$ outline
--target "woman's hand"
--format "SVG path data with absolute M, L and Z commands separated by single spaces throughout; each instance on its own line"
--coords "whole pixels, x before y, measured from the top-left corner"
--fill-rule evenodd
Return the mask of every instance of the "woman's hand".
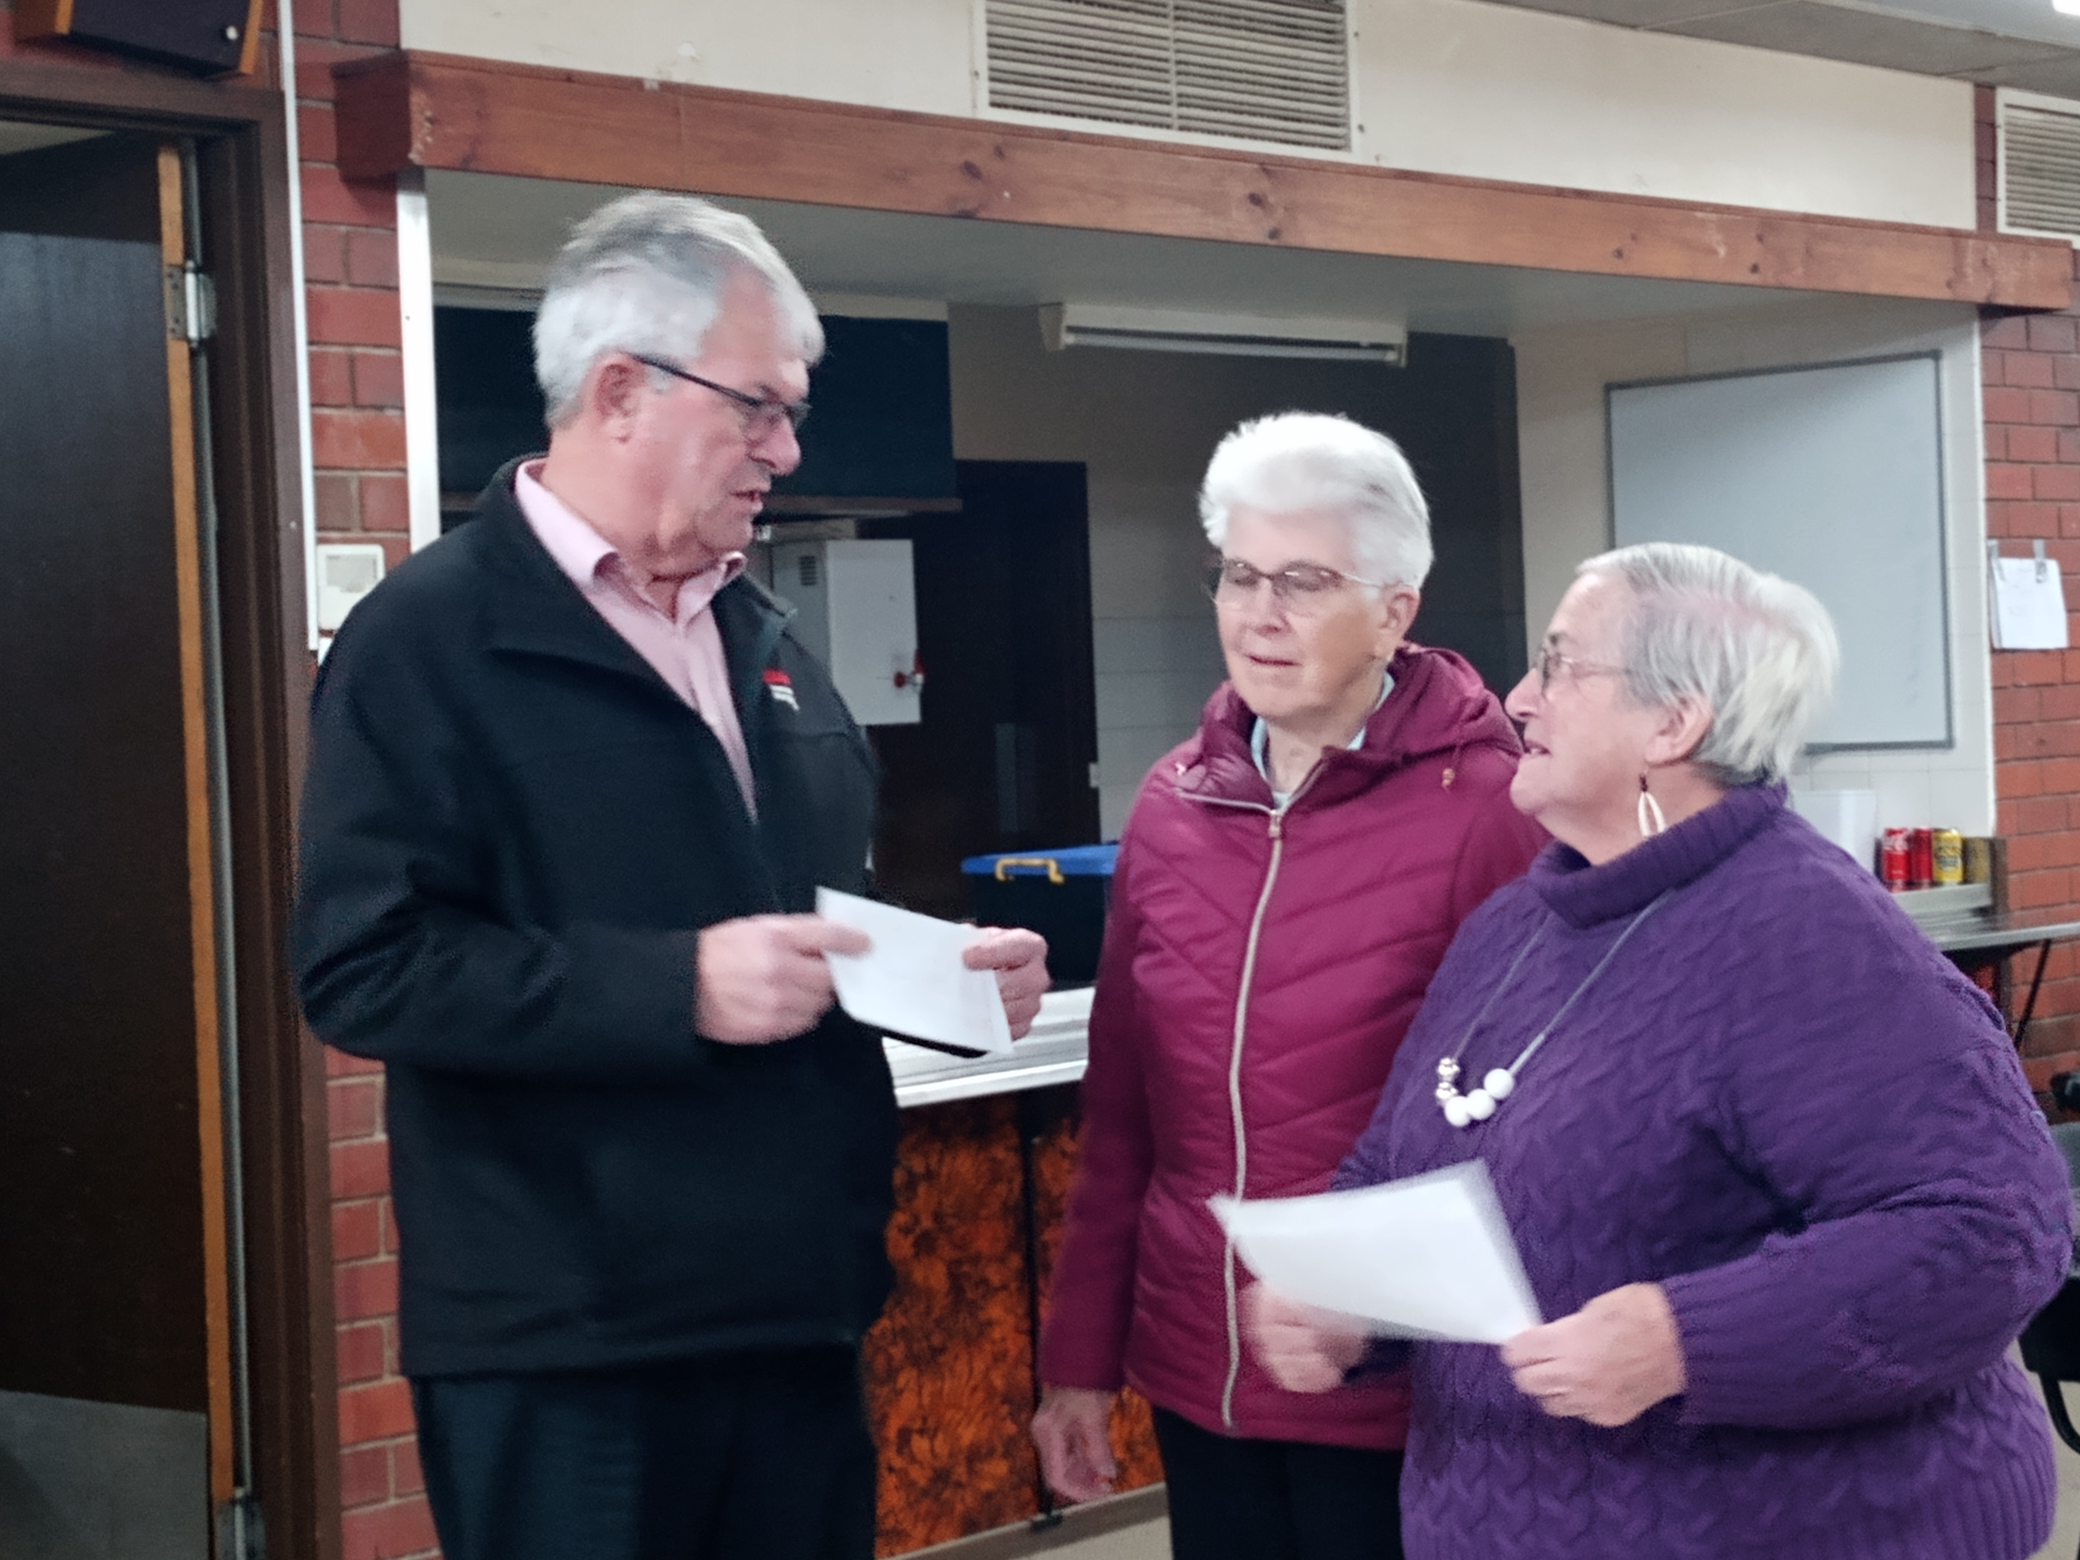
M 1114 1394 L 1105 1391 L 1046 1385 L 1030 1429 L 1047 1485 L 1066 1501 L 1080 1502 L 1111 1494 L 1117 1470 L 1109 1438 Z
M 1285 1297 L 1260 1283 L 1252 1285 L 1242 1296 L 1243 1324 L 1259 1361 L 1280 1387 L 1290 1391 L 1316 1393 L 1331 1390 L 1342 1384 L 1346 1372 L 1364 1356 L 1369 1340 L 1364 1333 L 1347 1331 L 1328 1322 L 1321 1312 Z
M 1502 1346 L 1501 1361 L 1512 1370 L 1515 1384 L 1554 1417 L 1575 1417 L 1606 1428 L 1628 1424 L 1651 1407 L 1685 1390 L 1686 1376 L 1679 1332 L 1668 1300 L 1658 1284 L 1634 1283 L 1597 1296 L 1572 1315 L 1520 1333 Z

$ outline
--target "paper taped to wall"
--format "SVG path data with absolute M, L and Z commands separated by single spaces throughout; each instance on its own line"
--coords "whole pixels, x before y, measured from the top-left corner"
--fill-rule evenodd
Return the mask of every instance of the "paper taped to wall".
M 1998 542 L 1988 542 L 1993 647 L 1998 650 L 2060 649 L 2068 648 L 2068 622 L 2059 561 L 2047 557 L 2043 541 L 2035 543 L 2033 558 L 2010 559 L 1999 557 Z

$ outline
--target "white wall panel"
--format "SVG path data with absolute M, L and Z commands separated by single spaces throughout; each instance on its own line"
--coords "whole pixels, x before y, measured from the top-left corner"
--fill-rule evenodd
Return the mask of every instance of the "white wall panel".
M 1322 155 L 1428 172 L 1913 223 L 1970 227 L 1975 223 L 1972 88 L 1967 84 L 1701 40 L 1631 31 L 1477 0 L 1354 0 L 1353 92 L 1359 126 L 1352 153 Z M 712 0 L 626 0 L 580 12 L 557 0 L 402 0 L 402 41 L 410 48 L 931 113 L 976 114 L 979 33 L 970 0 L 769 0 L 753 7 Z M 1163 138 L 1164 133 L 1094 125 L 1086 128 Z
M 1948 749 L 1826 753 L 1802 760 L 1794 786 L 1876 789 L 1880 826 L 1943 824 L 1971 833 L 1991 833 L 1994 817 L 1991 669 L 1985 613 L 1983 447 L 1977 319 L 1970 307 L 1843 299 L 1809 305 L 1766 318 L 1699 317 L 1684 322 L 1536 332 L 1516 337 L 1528 640 L 1536 645 L 1578 562 L 1612 545 L 1604 409 L 1605 387 L 1612 382 L 1719 373 L 1928 350 L 1941 352 L 1951 655 L 1956 742 Z
M 1956 82 L 1745 47 L 1622 29 L 1550 14 L 1462 0 L 1361 0 L 1355 56 L 1362 156 L 1387 166 L 1629 194 L 1965 228 L 1976 222 L 1972 86 Z
M 575 7 L 562 0 L 402 0 L 402 46 L 507 61 L 959 116 L 973 112 L 972 23 L 968 0 L 759 0 L 755 5 L 716 0 L 618 0 L 606 5 Z

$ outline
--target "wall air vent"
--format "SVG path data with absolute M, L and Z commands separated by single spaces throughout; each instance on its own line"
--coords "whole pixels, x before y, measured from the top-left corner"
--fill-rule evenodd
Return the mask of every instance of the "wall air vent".
M 1185 311 L 1066 303 L 1040 306 L 1039 320 L 1044 343 L 1049 352 L 1087 346 L 1202 354 L 1300 358 L 1372 362 L 1400 366 L 1406 363 L 1407 335 L 1405 320 L 1380 317 L 1365 321 L 1258 317 Z
M 1999 106 L 1999 155 L 2000 223 L 2002 231 L 2066 237 L 2080 243 L 2080 102 L 2013 95 L 2003 90 Z
M 1323 149 L 1348 150 L 1352 141 L 1345 0 L 984 0 L 989 107 Z

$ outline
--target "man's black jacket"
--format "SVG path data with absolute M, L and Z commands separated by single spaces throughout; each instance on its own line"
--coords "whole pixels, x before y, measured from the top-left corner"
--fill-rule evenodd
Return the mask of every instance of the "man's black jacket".
M 885 1298 L 896 1106 L 879 1040 L 834 1010 L 812 1034 L 771 1046 L 725 1047 L 694 1034 L 696 932 L 710 923 L 755 913 L 812 910 L 816 885 L 862 890 L 876 796 L 872 755 L 824 671 L 785 629 L 785 614 L 750 580 L 729 584 L 714 601 L 757 788 L 754 824 L 718 739 L 592 608 L 541 546 L 514 501 L 510 465 L 480 499 L 475 520 L 404 564 L 355 610 L 330 649 L 315 690 L 294 941 L 301 997 L 313 1030 L 331 1045 L 385 1062 L 392 1180 L 402 1246 L 402 1368 L 413 1376 L 596 1367 L 779 1347 L 856 1343 Z

